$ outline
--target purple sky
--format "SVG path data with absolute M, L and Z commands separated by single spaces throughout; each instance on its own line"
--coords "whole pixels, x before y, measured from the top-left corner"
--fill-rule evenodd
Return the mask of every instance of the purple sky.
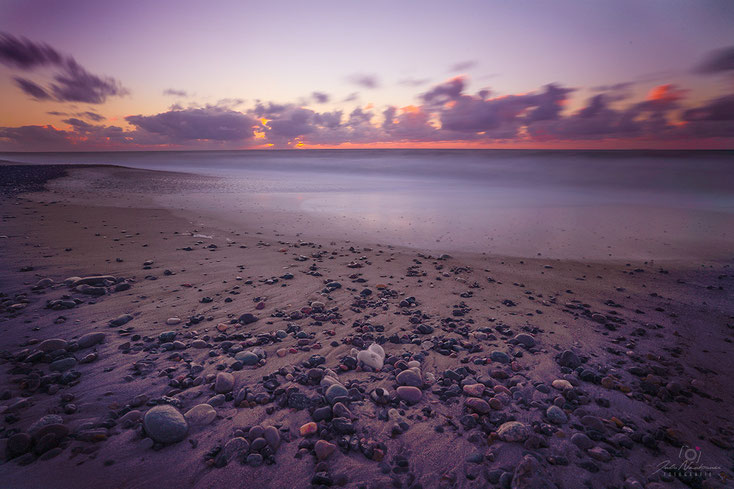
M 0 94 L 0 150 L 69 150 L 170 148 L 363 147 L 483 147 L 616 148 L 651 147 L 734 148 L 734 1 L 619 0 L 435 2 L 431 1 L 247 2 L 134 1 L 130 2 L 0 0 Z

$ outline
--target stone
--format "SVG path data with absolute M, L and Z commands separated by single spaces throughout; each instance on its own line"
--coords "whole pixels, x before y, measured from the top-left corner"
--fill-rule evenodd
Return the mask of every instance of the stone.
M 349 393 L 347 389 L 342 385 L 338 383 L 330 385 L 326 391 L 325 396 L 328 402 L 333 405 L 341 399 L 349 397 Z
M 397 394 L 399 398 L 409 404 L 414 404 L 419 402 L 422 397 L 422 393 L 420 389 L 416 387 L 412 386 L 401 386 L 397 388 Z
M 110 326 L 115 327 L 119 327 L 124 325 L 133 319 L 133 316 L 129 314 L 123 314 L 114 319 L 109 322 Z
M 245 453 L 249 450 L 250 446 L 249 442 L 243 437 L 236 437 L 229 440 L 223 447 L 221 456 L 226 463 L 227 463 L 237 456 L 240 453 Z
M 474 384 L 468 384 L 463 386 L 463 392 L 467 395 L 473 397 L 479 397 L 483 394 L 485 390 L 485 385 L 478 383 Z
M 372 343 L 366 350 L 359 351 L 357 355 L 357 360 L 376 370 L 381 370 L 384 364 L 385 353 L 382 347 L 376 343 Z
M 245 325 L 250 324 L 256 322 L 259 318 L 250 313 L 245 313 L 240 316 L 238 320 L 239 323 Z
M 184 416 L 189 426 L 205 426 L 213 422 L 216 418 L 217 414 L 215 409 L 209 404 L 198 404 L 187 411 Z
M 569 390 L 573 389 L 573 385 L 568 381 L 564 379 L 556 379 L 551 383 L 552 387 L 558 390 Z
M 31 437 L 26 433 L 17 433 L 9 437 L 6 447 L 7 456 L 12 459 L 29 451 L 31 447 L 32 441 Z
M 400 386 L 404 386 L 423 387 L 423 380 L 419 370 L 411 368 L 402 371 L 396 376 L 396 380 Z
M 68 344 L 66 340 L 58 338 L 48 339 L 43 341 L 37 345 L 37 349 L 44 352 L 53 352 L 53 351 L 66 349 Z
M 235 357 L 236 360 L 242 362 L 243 365 L 250 366 L 256 365 L 260 360 L 258 355 L 250 351 L 244 351 L 236 354 Z
M 68 370 L 72 368 L 76 365 L 77 361 L 74 357 L 68 357 L 57 360 L 53 362 L 48 366 L 51 371 L 55 371 L 62 372 Z
M 49 414 L 42 417 L 35 422 L 29 427 L 27 431 L 31 436 L 35 437 L 38 431 L 46 426 L 51 425 L 63 425 L 63 419 L 61 416 L 53 414 Z
M 175 338 L 177 333 L 174 331 L 166 331 L 159 334 L 159 340 L 161 343 L 172 342 Z
M 493 397 L 489 399 L 488 403 L 491 408 L 495 410 L 501 410 L 503 407 L 503 403 L 500 398 L 495 397 Z
M 501 440 L 508 442 L 523 442 L 529 437 L 529 430 L 527 426 L 520 422 L 516 421 L 510 421 L 502 424 L 497 431 L 498 434 Z
M 314 446 L 314 451 L 318 460 L 324 460 L 328 458 L 336 449 L 336 445 L 332 444 L 325 440 L 318 440 Z
M 511 362 L 511 360 L 510 356 L 503 352 L 499 351 L 494 351 L 490 353 L 490 358 L 493 362 L 504 363 L 502 364 L 507 364 Z
M 164 444 L 172 444 L 180 441 L 187 437 L 188 429 L 188 425 L 186 419 L 177 409 L 170 405 L 160 405 L 150 409 L 145 415 L 143 421 L 144 428 L 149 437 L 158 442 Z
M 491 408 L 489 404 L 484 400 L 479 398 L 474 397 L 470 397 L 465 400 L 465 406 L 470 409 L 480 414 L 486 414 L 490 412 Z
M 308 436 L 312 435 L 316 433 L 318 429 L 318 425 L 314 422 L 310 422 L 301 426 L 299 430 L 301 436 Z
M 235 378 L 231 373 L 223 372 L 219 372 L 216 378 L 214 388 L 215 392 L 221 394 L 225 394 L 233 390 L 235 382 Z
M 551 423 L 558 425 L 565 424 L 568 420 L 566 413 L 559 407 L 555 405 L 549 406 L 546 411 L 546 416 Z
M 559 356 L 558 361 L 559 365 L 573 369 L 577 368 L 582 363 L 578 357 L 575 353 L 569 350 L 564 350 Z
M 590 457 L 602 462 L 606 462 L 610 461 L 612 457 L 610 453 L 606 450 L 598 446 L 593 448 L 586 450 Z
M 264 428 L 263 434 L 263 438 L 267 441 L 268 446 L 270 446 L 274 451 L 277 450 L 280 445 L 281 439 L 278 429 L 273 426 L 268 426 Z
M 181 323 L 181 319 L 177 317 L 171 317 L 166 320 L 166 324 L 170 326 L 172 325 L 176 325 Z
M 594 443 L 586 434 L 582 433 L 574 433 L 571 437 L 571 442 L 579 448 L 584 450 L 592 447 Z
M 97 332 L 92 332 L 84 335 L 80 337 L 77 341 L 79 348 L 83 349 L 91 347 L 103 342 L 105 338 L 105 333 Z
M 530 334 L 521 333 L 514 337 L 513 341 L 526 347 L 527 348 L 532 348 L 536 343 L 534 338 Z

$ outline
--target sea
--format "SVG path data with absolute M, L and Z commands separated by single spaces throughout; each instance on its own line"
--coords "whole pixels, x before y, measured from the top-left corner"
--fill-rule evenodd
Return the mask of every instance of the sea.
M 507 256 L 589 260 L 731 260 L 734 256 L 734 151 L 400 150 L 285 150 L 40 153 L 0 153 L 0 159 L 31 164 L 101 164 L 187 174 L 201 183 L 176 191 L 175 185 L 153 196 L 162 206 L 180 210 L 197 210 L 204 220 L 207 213 L 228 217 L 230 222 L 305 238 L 315 236 L 387 245 L 406 246 L 437 252 L 475 252 Z

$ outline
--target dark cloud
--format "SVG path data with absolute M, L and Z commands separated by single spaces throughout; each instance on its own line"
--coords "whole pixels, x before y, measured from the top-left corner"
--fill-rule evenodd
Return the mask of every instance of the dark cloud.
M 25 93 L 33 98 L 37 100 L 46 100 L 51 98 L 51 95 L 43 88 L 34 82 L 25 78 L 19 77 L 14 77 L 14 80 L 17 86 Z
M 354 74 L 348 77 L 349 82 L 360 86 L 364 88 L 371 89 L 379 88 L 380 84 L 378 78 L 372 74 Z
M 421 95 L 422 100 L 427 103 L 439 103 L 439 104 L 454 100 L 460 96 L 464 89 L 466 78 L 459 76 L 441 84 L 437 85 L 427 92 Z
M 734 121 L 734 95 L 728 95 L 711 101 L 703 106 L 687 110 L 683 114 L 682 119 L 686 121 Z
M 696 72 L 706 74 L 711 74 L 725 72 L 734 70 L 734 46 L 728 47 L 716 50 L 708 54 L 704 59 L 695 69 Z
M 186 91 L 182 90 L 178 90 L 169 88 L 163 91 L 163 94 L 166 95 L 180 97 L 187 97 L 188 95 Z
M 36 43 L 24 38 L 18 38 L 6 33 L 0 33 L 0 63 L 13 67 L 27 70 L 41 66 L 55 65 L 60 66 L 65 62 L 65 57 L 49 45 L 42 43 Z
M 0 63 L 16 68 L 27 70 L 43 67 L 54 67 L 57 71 L 49 87 L 45 88 L 40 85 L 25 78 L 15 77 L 16 83 L 23 92 L 36 99 L 52 99 L 62 102 L 80 102 L 97 104 L 102 103 L 110 96 L 121 96 L 129 93 L 115 78 L 94 75 L 81 66 L 73 57 L 63 55 L 47 44 L 37 43 L 24 38 L 18 38 L 5 33 L 0 33 Z
M 448 72 L 463 72 L 468 70 L 476 66 L 478 62 L 471 60 L 459 62 L 452 65 L 448 70 Z
M 69 114 L 65 112 L 54 111 L 50 111 L 46 114 L 57 116 L 65 116 L 69 115 Z
M 354 92 L 350 94 L 342 101 L 345 102 L 350 102 L 355 101 L 359 98 L 359 94 L 358 92 Z
M 165 137 L 172 143 L 177 143 L 194 140 L 229 141 L 240 141 L 249 139 L 253 137 L 253 127 L 256 123 L 254 119 L 245 114 L 222 107 L 209 106 L 204 108 L 191 108 L 180 110 L 173 110 L 149 116 L 137 115 L 125 117 L 126 121 L 135 126 L 140 130 Z
M 322 92 L 314 91 L 312 95 L 313 100 L 318 103 L 321 104 L 329 102 L 330 98 L 331 97 L 327 94 Z

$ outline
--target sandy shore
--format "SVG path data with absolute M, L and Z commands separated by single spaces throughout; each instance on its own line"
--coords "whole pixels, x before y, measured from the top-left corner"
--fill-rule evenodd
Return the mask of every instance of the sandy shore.
M 272 229 L 239 229 L 231 223 L 154 206 L 148 171 L 100 167 L 70 171 L 50 193 L 40 189 L 56 170 L 25 185 L 22 169 L 3 188 L 0 275 L 0 380 L 0 487 L 13 489 L 103 487 L 117 488 L 218 487 L 298 488 L 336 486 L 355 488 L 410 487 L 614 488 L 729 487 L 732 483 L 734 293 L 732 262 L 582 262 L 472 254 L 428 255 L 419 250 L 289 235 L 274 213 Z M 85 185 L 84 171 L 139 183 L 140 192 L 126 197 Z M 379 344 L 386 358 L 360 351 Z M 166 175 L 189 186 L 189 176 Z M 692 458 L 687 471 L 674 470 Z M 72 189 L 85 188 L 83 201 Z

